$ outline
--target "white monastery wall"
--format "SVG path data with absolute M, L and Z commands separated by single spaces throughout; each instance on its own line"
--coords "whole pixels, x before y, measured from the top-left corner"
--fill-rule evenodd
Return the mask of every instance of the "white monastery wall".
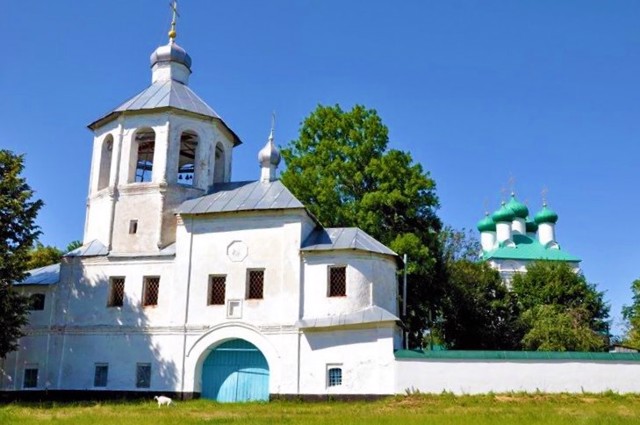
M 393 354 L 394 332 L 393 326 L 386 327 L 351 329 L 328 329 L 305 332 L 302 337 L 300 357 L 300 394 L 392 394 L 394 390 L 393 384 L 394 364 L 395 360 Z M 329 367 L 342 367 L 342 385 L 334 386 L 328 386 L 327 375 Z
M 377 305 L 387 310 L 393 314 L 397 314 L 397 280 L 395 274 L 395 263 L 393 259 L 388 259 L 378 255 L 345 250 L 329 252 L 304 252 L 304 318 L 311 318 L 348 313 Z M 329 266 L 347 266 L 346 271 L 347 284 L 345 297 L 328 297 Z
M 597 393 L 610 390 L 621 393 L 640 392 L 640 362 L 635 362 L 556 360 L 514 361 L 462 360 L 403 360 L 395 362 L 395 392 L 400 394 L 409 389 L 418 390 L 424 393 L 439 393 L 446 391 L 458 394 L 475 394 L 493 392 L 499 393 L 510 392 L 545 392 L 549 393 L 566 392 L 573 393 L 590 392 Z

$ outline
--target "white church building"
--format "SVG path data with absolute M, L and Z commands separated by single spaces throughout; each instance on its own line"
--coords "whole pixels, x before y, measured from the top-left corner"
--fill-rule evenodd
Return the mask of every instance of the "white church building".
M 325 228 L 275 176 L 280 157 L 272 132 L 258 156 L 260 171 L 255 181 L 231 182 L 233 151 L 241 142 L 235 132 L 188 86 L 192 58 L 176 43 L 174 27 L 168 44 L 157 48 L 151 56 L 151 85 L 89 126 L 94 134 L 83 246 L 65 255 L 61 263 L 35 270 L 17 287 L 32 298 L 30 321 L 16 351 L 0 360 L 0 400 L 13 397 L 34 398 L 106 397 L 167 395 L 184 398 L 200 397 L 222 401 L 266 400 L 272 397 L 354 397 L 400 394 L 408 391 L 470 393 L 517 391 L 579 392 L 584 391 L 640 392 L 640 353 L 574 353 L 480 352 L 402 350 L 397 290 L 399 257 L 394 252 L 358 228 Z M 525 230 L 523 211 L 508 210 L 482 226 L 482 242 L 487 261 L 509 261 L 521 268 L 521 257 L 504 257 L 504 250 L 535 242 L 550 255 L 558 255 L 552 230 L 540 225 L 537 240 Z
M 176 43 L 173 29 L 168 44 L 157 48 L 151 56 L 151 86 L 89 125 L 94 135 L 83 246 L 65 255 L 61 264 L 34 271 L 20 286 L 34 301 L 26 336 L 20 340 L 20 349 L 1 361 L 0 390 L 70 390 L 149 391 L 226 400 L 266 400 L 271 395 L 310 394 L 393 394 L 394 348 L 400 347 L 396 270 L 399 259 L 394 252 L 358 228 L 324 228 L 275 176 L 280 157 L 272 133 L 257 157 L 261 168 L 256 181 L 231 182 L 233 151 L 241 142 L 236 133 L 188 85 L 192 58 Z

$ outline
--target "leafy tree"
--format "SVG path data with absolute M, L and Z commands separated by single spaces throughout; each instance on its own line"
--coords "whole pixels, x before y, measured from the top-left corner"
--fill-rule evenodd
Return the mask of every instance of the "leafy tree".
M 587 282 L 583 274 L 574 272 L 570 266 L 563 262 L 541 261 L 528 265 L 526 273 L 514 275 L 512 285 L 528 329 L 523 341 L 526 348 L 540 350 L 564 350 L 585 349 L 592 350 L 603 349 L 606 344 L 605 339 L 608 332 L 608 324 L 609 306 L 605 303 L 602 292 L 597 291 L 595 285 Z
M 82 241 L 78 240 L 74 240 L 68 244 L 66 248 L 65 253 L 67 253 L 76 249 L 82 246 Z
M 407 254 L 410 262 L 408 266 L 408 317 L 403 319 L 410 329 L 410 342 L 413 346 L 421 344 L 422 336 L 428 325 L 429 311 L 439 312 L 443 293 L 444 270 L 437 233 L 441 230 L 441 223 L 435 212 L 439 205 L 434 182 L 419 164 L 414 163 L 409 153 L 388 148 L 388 131 L 375 111 L 356 104 L 351 111 L 344 111 L 337 106 L 318 106 L 302 123 L 298 139 L 292 141 L 281 151 L 288 167 L 281 175 L 282 181 L 309 209 L 325 226 L 354 226 L 359 227 L 400 254 Z
M 481 248 L 480 242 L 473 231 L 467 229 L 457 230 L 449 226 L 445 226 L 439 236 L 442 247 L 443 255 L 444 259 L 449 263 L 461 260 L 465 260 L 471 262 L 475 262 L 479 260 L 482 249 Z
M 27 264 L 27 270 L 31 270 L 53 264 L 59 263 L 64 253 L 56 247 L 52 246 L 46 246 L 39 242 L 37 242 L 35 247 L 29 252 L 29 258 Z
M 627 325 L 627 331 L 623 341 L 624 344 L 632 347 L 640 349 L 640 279 L 635 279 L 631 286 L 633 304 L 623 306 L 622 313 L 624 319 Z
M 39 200 L 32 200 L 33 192 L 21 174 L 23 170 L 23 157 L 6 150 L 0 150 L 0 313 L 0 358 L 5 357 L 7 353 L 17 348 L 16 341 L 23 335 L 21 329 L 27 322 L 28 299 L 17 292 L 12 283 L 25 279 L 25 272 L 30 250 L 40 233 L 35 223 L 36 216 L 43 203 Z
M 519 349 L 524 330 L 519 317 L 519 311 L 515 297 L 502 282 L 500 275 L 485 262 L 473 262 L 463 259 L 447 262 L 448 285 L 443 306 L 443 317 L 438 328 L 447 346 L 454 349 L 510 350 Z
M 606 341 L 603 335 L 592 330 L 587 323 L 589 314 L 584 308 L 576 307 L 567 309 L 559 305 L 543 304 L 532 308 L 523 313 L 522 319 L 528 329 L 523 339 L 523 347 L 528 350 L 549 351 L 601 351 L 606 345 Z

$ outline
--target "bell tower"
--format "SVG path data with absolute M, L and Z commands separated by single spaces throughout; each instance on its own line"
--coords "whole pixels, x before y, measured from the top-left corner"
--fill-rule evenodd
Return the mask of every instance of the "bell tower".
M 205 195 L 214 183 L 230 181 L 233 148 L 242 142 L 219 115 L 188 87 L 192 61 L 186 51 L 176 43 L 176 2 L 172 3 L 173 15 L 168 44 L 158 47 L 150 56 L 151 85 L 109 113 L 88 125 L 94 134 L 94 139 L 84 237 L 84 244 L 97 239 L 113 253 L 155 253 L 175 242 L 176 219 L 174 211 L 183 201 Z

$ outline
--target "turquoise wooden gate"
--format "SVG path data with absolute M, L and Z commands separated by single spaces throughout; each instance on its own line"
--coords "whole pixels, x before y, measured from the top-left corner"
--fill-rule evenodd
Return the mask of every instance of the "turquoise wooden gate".
M 202 369 L 202 388 L 201 397 L 222 402 L 267 401 L 269 397 L 269 368 L 265 356 L 252 344 L 242 339 L 235 339 L 224 343 L 214 349 L 205 360 Z

